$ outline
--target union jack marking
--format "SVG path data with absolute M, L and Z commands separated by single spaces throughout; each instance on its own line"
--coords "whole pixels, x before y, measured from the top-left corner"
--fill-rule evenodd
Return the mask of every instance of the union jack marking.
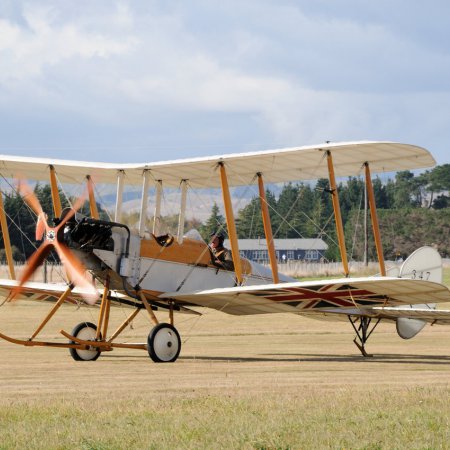
M 340 306 L 341 307 L 353 307 L 359 304 L 366 305 L 373 304 L 377 304 L 385 301 L 385 297 L 376 293 L 362 289 L 355 288 L 349 285 L 335 284 L 322 286 L 316 290 L 309 288 L 284 288 L 271 293 L 272 294 L 264 297 L 275 302 L 283 302 L 304 309 L 309 309 Z

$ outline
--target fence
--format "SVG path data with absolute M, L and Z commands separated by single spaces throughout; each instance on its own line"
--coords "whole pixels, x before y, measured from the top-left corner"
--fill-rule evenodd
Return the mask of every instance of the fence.
M 316 263 L 301 261 L 288 261 L 287 263 L 278 265 L 279 272 L 288 276 L 301 278 L 304 277 L 326 277 L 343 276 L 343 267 L 341 262 Z M 356 261 L 349 261 L 350 276 L 372 276 L 380 273 L 378 262 L 369 262 L 367 266 L 362 262 Z M 388 269 L 397 266 L 401 266 L 402 262 L 386 261 L 386 268 Z M 450 267 L 450 259 L 443 259 L 443 267 L 446 268 Z
M 49 263 L 45 263 L 44 265 L 37 269 L 30 279 L 29 281 L 42 282 L 55 283 L 64 281 L 64 270 L 62 266 L 58 264 Z M 5 263 L 0 266 L 0 278 L 9 279 L 9 272 L 8 267 Z M 19 278 L 26 264 L 20 263 L 15 263 L 15 270 L 16 278 Z
M 278 271 L 288 276 L 299 278 L 306 277 L 322 277 L 343 276 L 343 267 L 341 262 L 316 262 L 297 261 L 293 260 L 282 264 L 278 264 Z M 367 266 L 362 262 L 353 261 L 349 263 L 350 275 L 358 274 L 360 276 L 366 276 L 377 274 L 379 271 L 379 264 L 371 261 Z M 390 263 L 391 266 L 396 263 Z

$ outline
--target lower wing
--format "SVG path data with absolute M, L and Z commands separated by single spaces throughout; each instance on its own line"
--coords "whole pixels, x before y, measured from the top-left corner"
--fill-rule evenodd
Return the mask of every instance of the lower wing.
M 421 309 L 397 309 L 392 307 L 450 302 L 450 290 L 444 285 L 429 281 L 382 277 L 350 278 L 320 281 L 299 282 L 206 290 L 187 293 L 174 292 L 161 295 L 161 299 L 216 309 L 229 314 L 240 315 L 287 312 L 301 314 L 312 314 L 337 316 L 344 315 L 363 315 L 384 318 L 410 317 L 423 318 L 419 316 Z M 426 309 L 422 314 L 425 321 L 434 314 L 441 313 L 440 319 L 449 318 L 449 312 L 446 316 L 443 311 L 434 311 Z
M 68 289 L 68 285 L 63 283 L 59 284 L 53 284 L 38 282 L 28 282 L 21 288 L 21 292 L 14 298 L 18 300 L 23 299 L 45 302 L 56 302 L 64 292 Z M 14 280 L 0 279 L 0 299 L 4 299 L 0 303 L 7 301 L 11 298 L 11 293 L 13 288 L 17 287 L 18 282 Z M 65 301 L 71 303 L 77 304 L 82 301 L 86 294 L 82 289 L 75 287 Z M 119 293 L 114 291 L 110 293 L 111 300 L 114 300 L 122 302 L 129 298 Z M 99 295 L 103 293 L 103 289 L 99 289 Z

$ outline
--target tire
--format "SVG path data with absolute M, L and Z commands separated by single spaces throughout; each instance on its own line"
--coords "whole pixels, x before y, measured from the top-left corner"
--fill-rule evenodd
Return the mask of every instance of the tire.
M 75 327 L 72 331 L 72 336 L 76 337 L 83 340 L 91 341 L 95 341 L 97 328 L 95 324 L 88 322 L 82 322 Z M 93 361 L 97 360 L 101 353 L 99 350 L 91 349 L 93 350 L 82 350 L 73 348 L 69 348 L 70 354 L 74 360 L 79 361 Z M 69 343 L 73 344 L 77 343 L 73 341 L 69 341 Z
M 161 363 L 162 362 L 174 362 L 178 358 L 181 348 L 181 341 L 180 336 L 176 328 L 169 324 L 165 323 L 161 323 L 154 327 L 149 334 L 147 342 L 147 347 L 150 358 L 155 362 Z

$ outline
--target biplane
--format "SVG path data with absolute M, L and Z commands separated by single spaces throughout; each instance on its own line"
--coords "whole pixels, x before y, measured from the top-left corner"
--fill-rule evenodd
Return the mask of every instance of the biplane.
M 369 356 L 366 350 L 367 340 L 381 321 L 393 322 L 400 337 L 406 339 L 416 336 L 426 324 L 450 324 L 450 311 L 436 309 L 437 303 L 450 302 L 450 291 L 442 282 L 442 259 L 434 248 L 424 247 L 416 251 L 398 268 L 388 269 L 384 260 L 371 174 L 431 167 L 436 163 L 428 151 L 416 146 L 391 142 L 361 142 L 339 143 L 142 164 L 111 164 L 0 155 L 0 171 L 4 179 L 17 180 L 15 186 L 38 218 L 36 232 L 41 244 L 30 258 L 20 278 L 16 279 L 3 201 L 0 195 L 0 218 L 11 279 L 0 280 L 0 293 L 8 302 L 22 298 L 53 302 L 51 309 L 29 338 L 19 339 L 0 333 L 1 338 L 14 344 L 33 346 L 66 347 L 76 361 L 94 361 L 104 352 L 119 348 L 144 349 L 154 362 L 174 362 L 180 354 L 181 340 L 175 325 L 175 314 L 199 314 L 199 307 L 211 308 L 234 315 L 290 313 L 328 320 L 347 320 L 355 332 L 354 342 L 364 356 Z M 279 273 L 265 189 L 266 184 L 309 180 L 328 177 L 343 272 L 342 278 L 318 281 L 299 281 Z M 336 177 L 361 176 L 365 181 L 380 275 L 371 277 L 351 278 L 340 209 Z M 220 188 L 233 261 L 233 270 L 214 265 L 209 246 L 194 232 L 184 230 L 187 189 Z M 270 266 L 265 267 L 240 256 L 230 187 L 257 184 Z M 37 336 L 64 303 L 84 301 L 98 310 L 97 323 L 83 322 L 75 326 L 71 333 L 60 330 L 67 342 L 41 341 Z M 178 230 L 171 235 L 160 233 L 162 189 L 180 189 L 180 200 Z M 67 274 L 67 283 L 53 284 L 29 281 L 32 275 L 52 250 L 57 252 Z M 123 192 L 127 183 L 142 185 L 138 226 L 135 231 L 123 223 Z M 101 220 L 97 209 L 94 186 L 96 182 L 116 185 L 114 220 Z M 141 310 L 149 316 L 153 325 L 144 343 L 119 342 L 121 334 Z M 29 180 L 50 182 L 55 219 L 47 219 L 33 191 L 20 174 L 26 173 Z M 69 208 L 62 209 L 59 186 L 81 182 L 86 185 L 86 193 Z M 109 331 L 109 320 L 116 304 L 129 306 L 130 314 L 114 332 Z M 155 196 L 152 229 L 148 229 L 149 191 Z M 90 207 L 89 216 L 78 213 L 79 206 L 88 199 Z M 168 317 L 167 322 L 159 322 L 155 310 L 166 310 Z

